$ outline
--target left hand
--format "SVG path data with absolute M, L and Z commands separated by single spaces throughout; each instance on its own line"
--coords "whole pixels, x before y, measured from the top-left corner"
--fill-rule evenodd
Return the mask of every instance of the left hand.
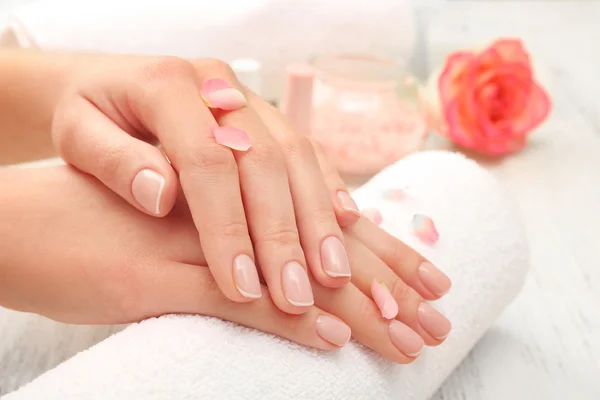
M 153 216 L 164 217 L 173 207 L 180 182 L 201 240 L 207 263 L 219 287 L 228 299 L 238 302 L 251 302 L 261 296 L 257 264 L 277 307 L 286 312 L 296 314 L 307 312 L 315 300 L 307 272 L 308 268 L 319 285 L 338 288 L 349 282 L 351 273 L 341 230 L 312 146 L 305 136 L 288 134 L 283 141 L 276 139 L 276 133 L 266 127 L 255 107 L 257 103 L 267 104 L 257 98 L 248 103 L 242 86 L 229 66 L 222 61 L 211 59 L 186 60 L 173 57 L 155 57 L 107 55 L 88 58 L 75 56 L 64 92 L 55 111 L 52 134 L 57 148 L 66 161 L 77 168 L 92 175 L 139 210 Z M 358 218 L 358 209 L 345 207 L 339 214 Z M 151 144 L 160 143 L 170 162 Z

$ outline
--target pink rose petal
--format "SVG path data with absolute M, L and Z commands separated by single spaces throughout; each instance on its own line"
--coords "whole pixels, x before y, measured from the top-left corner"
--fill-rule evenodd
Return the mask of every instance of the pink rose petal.
M 439 239 L 439 234 L 432 219 L 426 215 L 420 214 L 414 214 L 412 222 L 412 226 L 414 235 L 424 242 L 430 244 L 435 244 Z
M 230 127 L 216 127 L 212 130 L 217 143 L 221 144 L 234 150 L 243 151 L 247 151 L 251 146 L 249 137 L 245 131 L 236 128 Z

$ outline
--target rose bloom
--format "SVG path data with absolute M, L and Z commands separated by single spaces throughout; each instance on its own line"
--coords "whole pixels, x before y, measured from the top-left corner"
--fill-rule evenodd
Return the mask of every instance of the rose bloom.
M 530 59 L 520 40 L 498 40 L 480 53 L 463 51 L 450 55 L 437 81 L 437 99 L 425 99 L 432 127 L 458 145 L 489 156 L 501 156 L 518 151 L 526 145 L 528 134 L 547 117 L 550 109 L 550 98 L 534 79 Z

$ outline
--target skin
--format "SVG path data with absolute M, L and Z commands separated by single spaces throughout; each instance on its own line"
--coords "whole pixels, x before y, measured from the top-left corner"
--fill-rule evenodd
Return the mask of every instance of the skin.
M 208 268 L 188 206 L 181 197 L 168 217 L 159 219 L 140 213 L 96 180 L 66 167 L 31 169 L 5 169 L 0 172 L 0 179 L 6 189 L 0 195 L 0 236 L 4 238 L 0 246 L 0 305 L 21 311 L 34 312 L 66 323 L 105 324 L 125 323 L 170 313 L 188 313 L 215 316 L 275 334 L 304 345 L 329 350 L 337 348 L 315 334 L 315 320 L 320 315 L 332 315 L 344 321 L 351 329 L 354 338 L 383 356 L 398 363 L 407 363 L 414 360 L 394 347 L 388 335 L 388 320 L 384 320 L 365 287 L 374 275 L 382 276 L 391 286 L 401 309 L 406 309 L 396 318 L 410 326 L 415 319 L 413 302 L 420 299 L 389 267 L 349 232 L 345 236 L 352 250 L 350 256 L 354 269 L 353 282 L 340 289 L 332 289 L 321 286 L 315 292 L 315 305 L 299 316 L 278 310 L 267 289 L 263 286 L 263 296 L 255 302 L 236 304 L 222 294 Z M 425 336 L 425 340 L 431 344 L 439 343 Z
M 418 268 L 423 258 L 399 241 L 339 203 L 336 193 L 348 190 L 317 145 L 304 136 L 295 135 L 279 112 L 241 86 L 224 63 L 213 60 L 188 61 L 170 58 L 0 52 L 0 84 L 8 84 L 7 95 L 0 98 L 0 132 L 14 132 L 4 139 L 0 157 L 8 163 L 51 154 L 47 140 L 50 136 L 64 158 L 88 176 L 67 168 L 26 171 L 2 170 L 0 180 L 7 189 L 1 195 L 0 237 L 10 238 L 0 245 L 0 304 L 15 309 L 39 313 L 61 321 L 79 323 L 122 323 L 171 312 L 209 314 L 261 329 L 313 347 L 332 349 L 332 345 L 315 336 L 314 322 L 317 315 L 330 313 L 345 321 L 353 330 L 353 337 L 396 362 L 413 361 L 390 344 L 386 323 L 371 300 L 369 286 L 375 278 L 384 281 L 400 308 L 397 318 L 419 334 L 428 346 L 441 343 L 418 325 L 417 310 L 422 301 L 438 299 L 418 279 Z M 241 126 L 249 133 L 255 153 L 241 156 L 222 146 L 210 148 L 234 161 L 224 173 L 219 162 L 210 167 L 196 165 L 189 149 L 198 154 L 197 131 L 215 123 Z M 263 297 L 255 301 L 242 297 L 231 285 L 231 275 L 219 259 L 241 242 L 249 243 L 248 252 L 259 250 L 256 261 L 263 274 Z M 151 167 L 168 177 L 161 219 L 137 211 L 126 202 L 140 208 L 131 197 L 130 182 L 141 167 Z M 285 258 L 290 256 L 310 268 L 316 306 L 293 306 L 283 297 L 278 274 Z M 242 113 L 209 110 L 194 94 L 204 78 L 225 78 L 243 92 L 249 102 Z M 352 270 L 352 278 L 331 278 L 322 272 L 318 250 L 321 239 L 334 235 L 345 243 Z M 229 218 L 241 209 L 231 204 L 232 192 L 241 193 L 243 220 Z M 232 186 L 233 179 L 223 179 L 234 170 L 237 184 L 249 183 L 245 189 Z M 172 164 L 151 143 L 158 141 L 163 145 Z M 41 143 L 25 151 L 30 143 Z

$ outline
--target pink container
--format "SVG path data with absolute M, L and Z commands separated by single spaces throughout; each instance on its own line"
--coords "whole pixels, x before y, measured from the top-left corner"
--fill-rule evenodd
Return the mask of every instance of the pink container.
M 309 134 L 321 143 L 331 160 L 342 174 L 358 176 L 371 175 L 405 156 L 421 148 L 427 135 L 427 126 L 416 102 L 417 81 L 400 65 L 389 60 L 356 55 L 323 55 L 312 60 L 312 69 L 296 67 L 288 71 L 288 85 L 283 107 L 284 112 L 299 130 Z

